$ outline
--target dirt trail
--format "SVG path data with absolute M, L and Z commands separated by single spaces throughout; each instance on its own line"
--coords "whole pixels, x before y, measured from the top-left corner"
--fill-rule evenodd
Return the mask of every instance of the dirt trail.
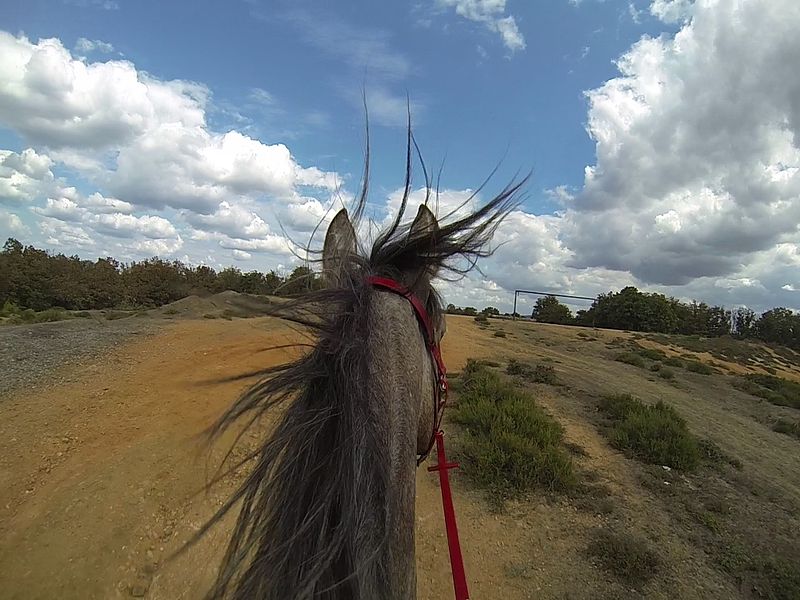
M 68 371 L 63 383 L 6 397 L 0 406 L 0 598 L 56 598 L 198 598 L 209 584 L 225 543 L 224 526 L 172 563 L 163 560 L 195 531 L 233 487 L 228 481 L 209 495 L 195 495 L 206 479 L 205 460 L 198 453 L 197 435 L 226 407 L 246 383 L 203 385 L 203 381 L 284 362 L 293 351 L 262 351 L 267 347 L 296 341 L 299 335 L 275 319 L 195 320 L 175 323 L 149 339 L 132 341 L 100 358 L 91 358 Z M 458 485 L 456 490 L 467 569 L 474 597 L 527 597 L 516 587 L 503 591 L 506 565 L 519 551 L 503 529 L 508 521 L 487 513 L 480 499 L 468 495 Z M 451 598 L 452 588 L 436 475 L 418 470 L 418 574 L 420 599 Z M 450 369 L 460 369 L 468 356 L 488 355 L 492 344 L 469 323 L 455 319 L 444 350 Z

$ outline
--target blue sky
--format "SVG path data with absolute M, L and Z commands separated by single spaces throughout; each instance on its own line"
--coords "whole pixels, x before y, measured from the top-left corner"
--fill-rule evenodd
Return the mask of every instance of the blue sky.
M 415 133 L 431 170 L 444 161 L 445 206 L 467 195 L 503 160 L 489 191 L 499 188 L 517 171 L 534 170 L 525 203 L 498 235 L 503 249 L 465 282 L 442 285 L 447 298 L 458 303 L 509 305 L 511 289 L 522 287 L 589 295 L 630 284 L 687 298 L 762 308 L 780 304 L 798 308 L 798 198 L 797 103 L 790 92 L 800 85 L 796 72 L 764 74 L 765 66 L 797 57 L 799 43 L 787 38 L 752 40 L 742 22 L 770 32 L 800 24 L 796 6 L 791 1 L 589 0 L 426 0 L 412 3 L 358 2 L 162 2 L 113 0 L 3 2 L 0 114 L 0 232 L 53 250 L 93 257 L 108 252 L 129 261 L 153 254 L 244 269 L 291 268 L 293 259 L 278 239 L 282 227 L 301 240 L 313 219 L 356 192 L 363 159 L 362 88 L 366 91 L 371 118 L 373 218 L 384 220 L 402 183 L 406 94 L 411 102 Z M 734 76 L 737 67 L 756 81 Z

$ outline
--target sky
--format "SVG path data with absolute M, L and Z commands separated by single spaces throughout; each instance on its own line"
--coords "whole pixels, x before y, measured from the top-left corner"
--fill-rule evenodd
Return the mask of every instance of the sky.
M 0 0 L 0 237 L 90 259 L 110 255 L 127 262 L 155 255 L 213 267 L 287 271 L 301 263 L 290 241 L 321 246 L 326 222 L 359 192 L 365 149 L 363 95 L 369 111 L 371 159 L 369 217 L 378 225 L 390 219 L 403 190 L 407 108 L 428 171 L 441 169 L 440 218 L 469 198 L 497 166 L 497 172 L 470 205 L 487 200 L 518 173 L 532 172 L 522 204 L 505 220 L 492 241 L 497 251 L 462 281 L 436 283 L 448 303 L 510 310 L 514 288 L 590 296 L 631 285 L 683 299 L 764 310 L 778 305 L 800 310 L 800 38 L 800 4 L 795 0 L 443 0 L 332 3 L 312 1 Z M 425 197 L 425 179 L 415 164 L 413 204 Z

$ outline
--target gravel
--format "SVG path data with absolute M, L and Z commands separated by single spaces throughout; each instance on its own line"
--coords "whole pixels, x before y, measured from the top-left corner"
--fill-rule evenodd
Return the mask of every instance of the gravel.
M 91 319 L 74 319 L 56 322 L 28 325 L 0 326 L 0 398 L 19 388 L 47 382 L 58 370 L 96 356 L 122 345 L 132 336 L 149 335 L 156 331 L 159 324 L 149 319 L 132 317 L 110 321 Z

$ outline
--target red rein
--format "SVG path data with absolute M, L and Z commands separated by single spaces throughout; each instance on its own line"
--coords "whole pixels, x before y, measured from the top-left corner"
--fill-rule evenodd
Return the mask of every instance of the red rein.
M 426 452 L 418 457 L 417 465 L 426 459 L 436 443 L 438 464 L 428 468 L 428 472 L 439 471 L 443 507 L 455 596 L 456 600 L 468 600 L 469 596 L 464 566 L 460 546 L 457 526 L 448 473 L 449 469 L 458 467 L 458 463 L 448 463 L 446 458 L 442 431 L 440 427 L 443 410 L 446 404 L 448 391 L 446 372 L 439 345 L 436 339 L 432 321 L 424 305 L 414 293 L 403 285 L 389 277 L 369 276 L 365 281 L 372 286 L 388 290 L 405 298 L 409 301 L 422 328 L 426 344 L 431 357 L 435 372 L 434 393 L 434 424 L 430 443 Z

